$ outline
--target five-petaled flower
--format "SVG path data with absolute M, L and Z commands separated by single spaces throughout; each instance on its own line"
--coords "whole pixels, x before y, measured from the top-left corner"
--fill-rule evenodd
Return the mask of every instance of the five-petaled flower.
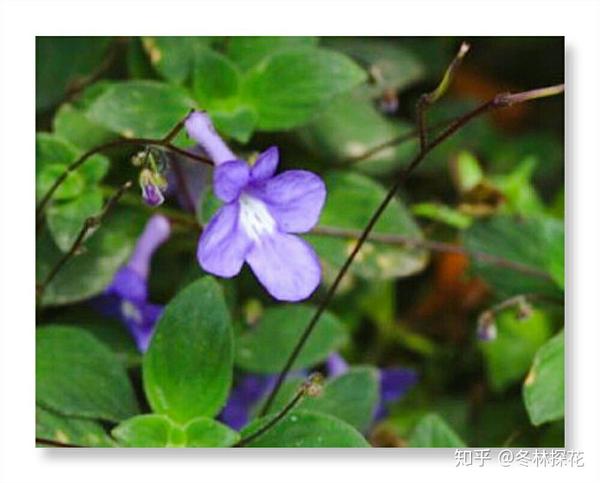
M 279 159 L 278 148 L 272 147 L 263 152 L 252 166 L 236 157 L 216 133 L 208 116 L 201 112 L 192 112 L 185 123 L 189 136 L 197 141 L 212 159 L 215 165 L 213 176 L 215 194 L 224 204 L 205 227 L 199 241 L 197 255 L 201 267 L 207 272 L 226 278 L 237 275 L 246 261 L 260 282 L 275 299 L 286 301 L 298 301 L 308 298 L 320 283 L 321 269 L 317 255 L 309 244 L 295 234 L 308 232 L 317 224 L 326 196 L 325 184 L 316 174 L 302 170 L 291 170 L 275 175 Z
M 112 282 L 102 295 L 93 300 L 93 305 L 107 316 L 120 319 L 125 325 L 134 339 L 139 350 L 144 353 L 148 347 L 157 321 L 163 311 L 163 306 L 148 302 L 148 281 L 151 259 L 156 249 L 167 240 L 170 234 L 170 223 L 163 215 L 154 215 L 148 221 L 142 234 L 138 240 L 129 261 L 115 275 Z

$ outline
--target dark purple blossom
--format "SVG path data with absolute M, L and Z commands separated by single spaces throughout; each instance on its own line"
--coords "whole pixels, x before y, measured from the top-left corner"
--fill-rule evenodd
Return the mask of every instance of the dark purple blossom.
M 273 386 L 277 377 L 272 375 L 246 374 L 239 377 L 238 382 L 230 393 L 227 403 L 219 416 L 220 420 L 235 430 L 240 430 L 249 422 L 252 408 Z
M 134 339 L 139 350 L 144 353 L 148 347 L 156 322 L 162 313 L 163 307 L 148 301 L 148 281 L 151 259 L 156 249 L 167 240 L 170 234 L 170 223 L 163 215 L 154 215 L 150 219 L 138 241 L 128 262 L 115 275 L 112 282 L 102 295 L 94 300 L 94 306 L 108 316 L 120 319 L 125 325 Z
M 260 282 L 275 299 L 286 301 L 298 301 L 308 298 L 320 283 L 321 269 L 317 255 L 309 244 L 295 234 L 308 232 L 317 224 L 326 196 L 325 184 L 316 174 L 301 170 L 291 170 L 275 175 L 279 160 L 278 149 L 273 146 L 261 154 L 253 165 L 237 159 L 215 131 L 209 118 L 205 113 L 194 112 L 186 120 L 187 133 L 208 153 L 215 165 L 213 176 L 215 195 L 225 203 L 205 227 L 199 241 L 197 255 L 201 267 L 207 272 L 227 278 L 237 275 L 246 261 Z

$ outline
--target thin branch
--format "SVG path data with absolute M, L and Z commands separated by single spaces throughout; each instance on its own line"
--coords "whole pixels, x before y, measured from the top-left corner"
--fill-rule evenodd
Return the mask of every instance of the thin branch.
M 96 215 L 88 217 L 84 222 L 76 238 L 67 252 L 63 255 L 49 272 L 41 284 L 37 287 L 38 295 L 40 298 L 45 289 L 63 267 L 79 250 L 84 240 L 90 231 L 96 228 L 101 224 L 102 220 L 117 202 L 125 192 L 128 189 L 132 186 L 132 182 L 128 181 L 119 188 L 114 195 L 107 200 L 100 213 Z
M 394 196 L 396 192 L 405 182 L 413 171 L 430 151 L 472 120 L 488 111 L 509 106 L 515 103 L 561 93 L 565 90 L 563 86 L 554 86 L 515 94 L 506 93 L 498 95 L 457 119 L 452 123 L 430 143 L 426 144 L 426 148 L 418 153 L 413 160 L 401 173 L 373 214 L 357 241 L 352 251 L 344 263 L 299 339 L 278 376 L 275 385 L 260 412 L 261 416 L 267 413 L 298 355 L 311 334 L 325 309 L 330 302 L 344 276 L 381 215 Z
M 348 165 L 357 163 L 366 160 L 376 154 L 385 149 L 402 144 L 403 143 L 411 140 L 419 136 L 419 129 L 413 129 L 405 133 L 389 139 L 381 143 L 376 145 L 359 155 L 348 157 L 339 163 L 342 165 Z M 448 125 L 450 120 L 445 120 L 434 123 L 427 129 L 430 132 L 440 127 Z
M 243 447 L 269 430 L 277 424 L 301 401 L 304 396 L 314 397 L 318 396 L 322 393 L 323 385 L 323 375 L 317 372 L 313 374 L 301 384 L 296 394 L 280 412 L 278 413 L 264 425 L 248 436 L 240 440 L 235 446 L 238 447 Z
M 301 401 L 304 396 L 304 391 L 300 390 L 288 404 L 276 415 L 271 419 L 262 427 L 257 430 L 257 431 L 242 439 L 234 446 L 240 447 L 247 446 L 251 442 L 268 431 L 278 423 Z
M 176 136 L 182 129 L 185 117 L 162 139 L 138 138 L 128 138 L 111 141 L 93 148 L 82 154 L 79 158 L 69 165 L 61 175 L 57 178 L 49 189 L 41 199 L 36 209 L 36 228 L 39 228 L 43 220 L 42 214 L 53 195 L 71 173 L 78 169 L 89 159 L 94 155 L 116 147 L 130 145 L 141 145 L 161 147 L 192 160 L 212 165 L 212 161 L 206 157 L 196 154 L 175 146 L 171 142 L 172 138 Z
M 460 47 L 458 52 L 455 57 L 446 70 L 442 79 L 437 87 L 432 91 L 422 95 L 417 103 L 417 123 L 419 135 L 421 151 L 425 151 L 427 147 L 426 112 L 429 107 L 443 96 L 447 91 L 454 77 L 456 71 L 459 67 L 464 57 L 468 52 L 470 48 L 469 43 L 463 42 Z
M 68 443 L 64 443 L 59 441 L 43 438 L 36 437 L 36 443 L 38 444 L 42 444 L 55 447 L 66 448 L 85 448 L 86 446 L 77 445 Z
M 404 235 L 381 233 L 371 233 L 368 238 L 371 241 L 379 242 L 391 245 L 396 245 L 408 247 L 421 248 L 438 252 L 463 254 L 470 257 L 486 263 L 500 267 L 509 269 L 540 278 L 551 280 L 551 276 L 547 273 L 537 268 L 501 257 L 483 252 L 469 250 L 462 246 L 444 242 L 426 239 L 420 239 Z M 310 232 L 313 234 L 319 234 L 353 239 L 359 237 L 361 233 L 359 230 L 322 226 L 318 226 Z

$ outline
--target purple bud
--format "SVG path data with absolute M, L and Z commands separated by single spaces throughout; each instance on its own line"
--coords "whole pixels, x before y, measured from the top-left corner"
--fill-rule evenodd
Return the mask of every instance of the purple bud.
M 142 198 L 147 205 L 154 207 L 161 205 L 164 201 L 164 197 L 163 192 L 166 187 L 166 181 L 158 174 L 154 173 L 149 169 L 143 169 L 140 173 L 139 181 L 142 193 Z
M 492 312 L 488 311 L 482 313 L 478 320 L 477 333 L 477 338 L 483 342 L 487 342 L 495 340 L 497 336 L 497 327 L 495 322 L 495 318 Z

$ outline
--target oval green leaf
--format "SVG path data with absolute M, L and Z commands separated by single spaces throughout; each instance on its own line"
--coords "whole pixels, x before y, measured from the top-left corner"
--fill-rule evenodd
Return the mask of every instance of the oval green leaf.
M 445 421 L 441 417 L 434 413 L 430 413 L 421 418 L 414 429 L 409 440 L 409 446 L 416 448 L 441 448 L 464 447 L 466 446 L 464 442 Z
M 224 404 L 231 384 L 233 363 L 233 338 L 230 318 L 221 287 L 212 277 L 204 277 L 185 288 L 166 306 L 165 311 L 158 323 L 149 348 L 143 359 L 143 376 L 144 388 L 151 407 L 155 412 L 167 415 L 174 421 L 181 424 L 200 416 L 212 416 L 218 413 Z
M 324 448 L 370 447 L 368 443 L 360 433 L 352 426 L 341 420 L 329 415 L 304 411 L 295 410 L 266 432 L 249 443 L 248 447 L 269 447 L 273 448 L 286 447 L 301 448 L 299 447 Z M 268 416 L 254 421 L 242 430 L 242 437 L 246 437 L 253 433 L 266 424 L 272 416 Z
M 342 54 L 324 49 L 306 48 L 297 48 L 280 51 L 268 56 L 249 71 L 244 90 L 246 99 L 258 112 L 258 129 L 269 131 L 293 128 L 307 122 L 329 103 L 335 96 L 348 91 L 366 79 L 366 73 L 349 58 Z
M 327 188 L 327 199 L 319 221 L 319 227 L 331 227 L 349 230 L 356 235 L 349 237 L 311 234 L 306 237 L 312 243 L 325 266 L 326 273 L 336 273 L 341 267 L 352 250 L 360 233 L 386 195 L 385 189 L 376 182 L 361 174 L 349 172 L 333 172 L 324 177 Z M 350 268 L 351 273 L 367 279 L 385 279 L 409 276 L 424 269 L 428 261 L 428 252 L 422 249 L 377 242 L 371 239 L 364 244 Z M 423 236 L 418 226 L 404 204 L 398 199 L 394 199 L 390 203 L 373 229 L 373 238 L 378 234 L 388 234 L 403 235 L 410 239 L 421 240 Z
M 564 333 L 561 332 L 541 347 L 536 354 L 530 371 L 523 385 L 523 396 L 526 408 L 532 423 L 537 426 L 546 422 L 558 420 L 564 417 Z
M 109 85 L 100 96 L 92 103 L 87 112 L 89 119 L 127 138 L 136 137 L 159 138 L 165 136 L 177 123 L 183 119 L 194 104 L 183 89 L 176 86 L 154 81 L 126 81 Z
M 36 402 L 40 405 L 51 409 L 63 415 L 99 419 L 116 422 L 130 417 L 138 412 L 137 402 L 130 382 L 122 365 L 111 351 L 87 331 L 72 327 L 54 325 L 36 329 Z

